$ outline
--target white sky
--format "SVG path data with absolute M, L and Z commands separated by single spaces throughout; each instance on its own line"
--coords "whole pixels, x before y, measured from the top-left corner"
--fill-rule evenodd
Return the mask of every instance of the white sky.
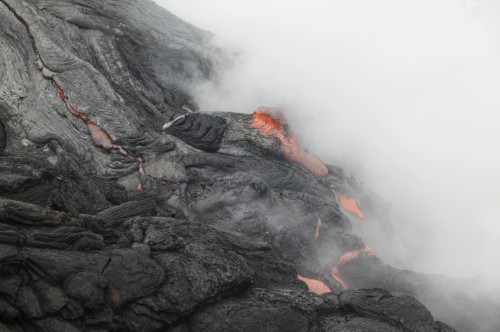
M 417 270 L 465 277 L 479 275 L 494 278 L 500 270 L 500 0 L 426 0 L 412 1 L 390 0 L 309 0 L 279 1 L 266 0 L 156 0 L 181 18 L 218 36 L 223 46 L 242 51 L 242 63 L 227 75 L 219 90 L 204 88 L 198 92 L 203 110 L 251 112 L 259 105 L 285 106 L 290 113 L 289 117 L 305 146 L 325 160 L 340 160 L 350 167 L 358 177 L 393 204 L 392 221 L 395 225 L 397 235 L 405 247 L 400 247 L 406 266 Z

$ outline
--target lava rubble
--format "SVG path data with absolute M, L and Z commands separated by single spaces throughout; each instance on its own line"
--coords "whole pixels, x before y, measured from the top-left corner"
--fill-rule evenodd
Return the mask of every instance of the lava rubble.
M 0 154 L 0 331 L 160 331 L 177 332 L 218 331 L 454 331 L 451 327 L 434 319 L 428 309 L 418 301 L 431 304 L 457 289 L 449 279 L 389 267 L 358 237 L 350 233 L 354 222 L 369 222 L 389 228 L 387 210 L 381 200 L 368 194 L 338 167 L 326 165 L 302 147 L 282 111 L 259 106 L 253 114 L 200 113 L 188 91 L 191 80 L 211 80 L 217 75 L 218 62 L 226 60 L 224 52 L 211 44 L 211 34 L 186 23 L 149 1 L 0 0 Z M 463 304 L 442 317 L 467 328 L 475 324 L 460 314 L 469 302 L 464 296 Z

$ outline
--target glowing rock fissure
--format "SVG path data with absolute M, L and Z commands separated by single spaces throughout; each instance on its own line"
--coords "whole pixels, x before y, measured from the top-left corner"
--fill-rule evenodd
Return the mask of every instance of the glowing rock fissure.
M 24 27 L 31 41 L 33 51 L 35 54 L 37 59 L 35 62 L 36 67 L 42 74 L 44 78 L 49 79 L 56 90 L 60 98 L 65 104 L 68 111 L 75 117 L 83 121 L 89 131 L 92 142 L 95 146 L 103 149 L 109 152 L 112 150 L 116 150 L 126 157 L 139 162 L 139 174 L 147 176 L 143 156 L 139 156 L 120 145 L 115 144 L 111 138 L 110 134 L 103 129 L 94 121 L 90 120 L 89 116 L 86 114 L 77 110 L 70 102 L 64 91 L 55 80 L 56 73 L 46 65 L 39 53 L 35 40 L 28 24 L 9 4 L 2 0 L 0 0 Z M 137 187 L 137 190 L 142 190 L 143 186 L 140 182 Z

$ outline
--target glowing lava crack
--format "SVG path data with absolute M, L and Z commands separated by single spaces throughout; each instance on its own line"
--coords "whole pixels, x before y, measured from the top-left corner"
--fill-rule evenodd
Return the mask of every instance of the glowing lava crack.
M 139 162 L 139 173 L 142 175 L 147 175 L 144 163 L 144 158 L 141 156 L 137 156 L 133 153 L 120 145 L 114 143 L 110 135 L 95 122 L 89 119 L 88 115 L 77 110 L 70 102 L 64 92 L 52 76 L 52 84 L 58 93 L 60 98 L 65 104 L 68 111 L 75 117 L 83 121 L 83 122 L 87 127 L 94 145 L 107 151 L 116 150 L 126 157 Z M 137 186 L 137 190 L 142 190 L 143 186 L 141 182 Z M 43 67 L 42 72 L 47 67 Z
M 339 199 L 339 201 L 342 207 L 351 213 L 355 214 L 358 218 L 364 219 L 365 217 L 364 213 L 360 210 L 355 199 L 353 198 L 348 198 L 345 196 L 341 195 Z
M 376 256 L 376 252 L 370 247 L 366 247 L 364 248 L 359 248 L 349 251 L 345 253 L 339 258 L 334 266 L 330 269 L 330 273 L 332 277 L 336 281 L 345 289 L 349 289 L 349 285 L 345 282 L 341 276 L 341 269 L 348 264 L 355 262 L 362 253 L 369 256 Z M 309 292 L 315 293 L 319 295 L 331 292 L 331 289 L 325 284 L 321 281 L 316 279 L 307 278 L 297 274 L 297 278 L 302 281 L 305 282 L 308 287 Z M 321 230 L 322 222 L 318 216 L 316 223 L 315 232 L 315 238 L 317 241 Z
M 63 90 L 55 80 L 54 77 L 56 76 L 55 72 L 46 65 L 40 55 L 33 36 L 27 23 L 10 5 L 2 1 L 2 2 L 24 26 L 32 43 L 32 47 L 37 59 L 36 59 L 35 64 L 38 70 L 40 70 L 44 78 L 51 80 L 52 84 L 56 90 L 60 98 L 65 104 L 68 111 L 75 117 L 83 121 L 87 127 L 92 141 L 95 146 L 107 151 L 116 150 L 126 157 L 139 162 L 139 173 L 142 175 L 147 175 L 145 168 L 143 156 L 138 156 L 120 145 L 114 143 L 109 134 L 94 121 L 90 120 L 88 115 L 77 110 L 70 102 Z M 137 190 L 142 190 L 143 186 L 141 180 L 137 186 Z
M 263 107 L 259 107 L 253 114 L 253 122 L 251 126 L 254 128 L 259 129 L 264 136 L 273 137 L 278 138 L 282 145 L 282 151 L 287 158 L 300 164 L 306 168 L 317 178 L 325 178 L 328 174 L 328 169 L 321 161 L 310 153 L 304 150 L 300 144 L 298 139 L 289 125 L 285 117 L 281 111 L 275 108 Z

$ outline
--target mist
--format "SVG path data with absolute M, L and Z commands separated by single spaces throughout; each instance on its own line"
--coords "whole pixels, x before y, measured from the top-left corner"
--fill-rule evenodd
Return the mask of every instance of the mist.
M 198 85 L 193 88 L 202 111 L 230 111 L 251 113 L 259 105 L 282 107 L 304 145 L 324 161 L 339 164 L 392 204 L 391 220 L 395 228 L 394 240 L 390 245 L 372 244 L 385 261 L 398 267 L 462 278 L 477 278 L 492 288 L 500 271 L 500 113 L 500 3 L 493 0 L 423 0 L 416 2 L 389 0 L 322 1 L 200 0 L 156 0 L 178 17 L 215 34 L 215 42 L 238 56 L 234 66 L 215 83 Z

